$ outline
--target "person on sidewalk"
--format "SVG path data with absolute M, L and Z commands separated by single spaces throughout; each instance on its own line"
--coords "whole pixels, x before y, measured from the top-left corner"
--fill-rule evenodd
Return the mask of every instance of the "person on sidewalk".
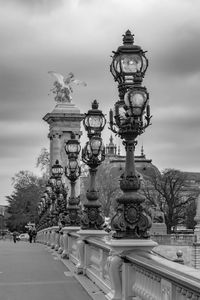
M 18 234 L 15 230 L 13 233 L 13 240 L 15 244 L 17 240 L 17 236 Z
M 30 227 L 28 232 L 29 236 L 29 241 L 31 244 L 33 240 L 35 242 L 36 241 L 36 237 L 37 233 L 36 229 L 33 225 L 32 227 Z
M 33 227 L 32 230 L 33 241 L 35 244 L 36 240 L 37 232 L 35 227 Z

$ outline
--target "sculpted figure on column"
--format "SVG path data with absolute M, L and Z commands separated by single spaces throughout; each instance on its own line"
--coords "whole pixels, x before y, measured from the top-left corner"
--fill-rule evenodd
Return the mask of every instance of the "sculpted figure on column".
M 74 75 L 71 71 L 65 79 L 63 75 L 62 75 L 53 71 L 49 71 L 48 73 L 54 77 L 56 78 L 56 80 L 53 85 L 55 86 L 50 90 L 54 95 L 55 93 L 55 98 L 54 98 L 57 103 L 65 103 L 67 102 L 71 103 L 72 99 L 72 95 L 73 91 L 71 84 L 73 84 L 85 86 L 87 85 L 85 82 L 77 79 L 75 79 Z

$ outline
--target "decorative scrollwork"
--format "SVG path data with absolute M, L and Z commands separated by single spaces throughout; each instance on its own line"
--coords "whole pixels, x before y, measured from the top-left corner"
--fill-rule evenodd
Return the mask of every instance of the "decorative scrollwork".
M 148 230 L 151 226 L 151 219 L 143 210 L 143 206 L 139 203 L 131 203 L 131 200 L 128 204 L 123 203 L 119 203 L 117 209 L 117 212 L 113 218 L 111 222 L 111 225 L 112 229 L 116 231 L 113 235 L 114 238 L 132 238 L 136 239 L 143 238 L 148 238 L 149 236 Z M 119 198 L 118 201 L 119 202 Z
M 101 213 L 100 206 L 101 205 L 95 206 L 89 206 L 85 205 L 83 213 L 81 219 L 81 224 L 82 229 L 96 229 L 101 230 L 103 229 L 104 219 Z
M 137 206 L 133 204 L 127 204 L 129 205 L 125 205 L 124 214 L 125 219 L 127 222 L 128 223 L 132 225 L 137 223 L 139 219 L 140 215 L 140 214 L 139 210 Z
M 81 219 L 81 215 L 80 210 L 79 208 L 68 208 L 67 211 L 67 216 L 65 218 L 65 226 L 80 226 Z

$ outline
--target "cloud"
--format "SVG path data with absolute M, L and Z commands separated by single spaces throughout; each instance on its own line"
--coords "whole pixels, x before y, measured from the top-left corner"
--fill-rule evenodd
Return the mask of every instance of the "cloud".
M 170 1 L 166 0 L 123 0 L 37 0 L 33 1 L 21 0 L 0 1 L 0 37 L 1 41 L 0 62 L 0 124 L 1 128 L 0 137 L 0 146 L 2 172 L 5 172 L 8 182 L 14 170 L 27 169 L 34 169 L 36 156 L 44 145 L 48 147 L 49 142 L 47 137 L 48 125 L 41 119 L 45 114 L 52 111 L 55 104 L 52 94 L 48 95 L 54 81 L 48 74 L 48 70 L 54 70 L 64 75 L 73 70 L 76 77 L 87 82 L 87 88 L 74 87 L 73 102 L 84 112 L 91 108 L 91 101 L 97 98 L 101 110 L 108 115 L 109 109 L 113 107 L 118 96 L 117 85 L 109 71 L 112 51 L 116 50 L 122 43 L 122 36 L 128 28 L 135 34 L 135 43 L 141 46 L 144 50 L 148 50 L 149 66 L 144 80 L 144 84 L 150 94 L 151 111 L 153 115 L 151 127 L 147 128 L 146 133 L 140 137 L 139 141 L 143 140 L 147 156 L 153 159 L 153 163 L 159 167 L 181 166 L 182 169 L 193 170 L 198 169 L 196 161 L 199 154 L 198 129 L 199 131 L 200 97 L 199 81 L 200 77 L 200 63 L 199 56 L 200 40 L 199 1 L 181 0 Z M 106 144 L 111 133 L 108 129 L 103 135 Z M 13 166 L 9 167 L 3 161 L 10 162 Z M 6 185 L 1 186 L 2 194 Z

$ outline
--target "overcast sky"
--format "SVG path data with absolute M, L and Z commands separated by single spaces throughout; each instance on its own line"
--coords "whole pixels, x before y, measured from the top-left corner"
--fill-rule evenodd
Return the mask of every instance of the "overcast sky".
M 21 170 L 30 170 L 37 174 L 36 159 L 43 147 L 49 148 L 48 133 L 48 125 L 42 119 L 45 114 L 53 110 L 55 103 L 52 95 L 48 95 L 53 82 L 47 72 L 53 70 L 66 76 L 71 70 L 77 78 L 87 82 L 87 87 L 74 87 L 73 101 L 84 113 L 90 108 L 92 100 L 97 99 L 103 112 L 107 114 L 117 98 L 117 85 L 114 81 L 109 71 L 112 51 L 117 49 L 122 43 L 122 36 L 128 28 L 135 34 L 135 42 L 148 52 L 149 66 L 144 80 L 144 84 L 150 94 L 151 113 L 153 114 L 152 124 L 140 138 L 136 154 L 139 154 L 141 145 L 143 143 L 146 156 L 161 170 L 168 168 L 174 168 L 186 171 L 200 172 L 200 140 L 199 136 L 200 120 L 200 0 L 194 0 L 50 0 L 36 0 L 32 1 L 24 0 L 0 0 L 0 119 L 0 203 L 5 203 L 5 196 L 10 195 L 12 191 L 11 178 Z M 110 133 L 106 132 L 104 142 L 108 143 Z

